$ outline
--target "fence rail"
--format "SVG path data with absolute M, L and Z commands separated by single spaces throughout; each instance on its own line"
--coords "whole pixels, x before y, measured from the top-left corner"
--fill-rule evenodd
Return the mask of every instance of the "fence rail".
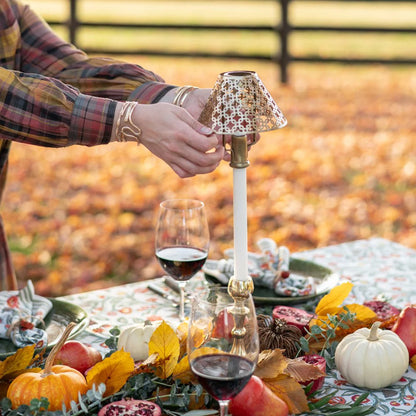
M 69 41 L 77 45 L 78 28 L 93 27 L 126 28 L 142 30 L 146 29 L 171 30 L 216 31 L 220 30 L 231 31 L 242 30 L 256 32 L 267 32 L 275 34 L 278 40 L 280 52 L 266 54 L 238 53 L 226 52 L 222 53 L 206 51 L 172 51 L 161 49 L 138 49 L 134 50 L 119 48 L 115 49 L 84 47 L 85 52 L 96 54 L 102 53 L 116 55 L 138 55 L 184 57 L 222 58 L 225 59 L 234 58 L 246 60 L 257 60 L 268 61 L 276 64 L 280 71 L 280 80 L 284 83 L 288 83 L 288 71 L 290 63 L 301 62 L 316 63 L 320 62 L 331 63 L 362 64 L 375 64 L 416 65 L 416 58 L 411 57 L 405 58 L 364 58 L 342 57 L 326 57 L 310 55 L 295 55 L 290 52 L 289 45 L 290 34 L 297 32 L 330 32 L 353 33 L 385 33 L 416 34 L 416 27 L 382 27 L 311 25 L 293 25 L 289 19 L 289 8 L 291 3 L 303 0 L 276 0 L 280 9 L 280 21 L 273 25 L 239 25 L 163 24 L 124 23 L 79 21 L 77 14 L 78 0 L 70 0 L 69 18 L 65 21 L 47 20 L 51 26 L 65 26 L 68 30 Z M 392 0 L 378 0 L 394 5 L 398 1 Z M 353 0 L 355 1 L 372 3 L 372 0 Z M 403 2 L 414 3 L 416 0 L 399 0 Z M 347 2 L 350 0 L 337 0 Z

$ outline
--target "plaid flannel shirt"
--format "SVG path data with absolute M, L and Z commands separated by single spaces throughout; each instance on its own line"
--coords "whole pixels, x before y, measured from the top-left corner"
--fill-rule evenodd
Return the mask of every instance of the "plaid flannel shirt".
M 36 145 L 52 147 L 63 147 L 76 144 L 90 146 L 109 143 L 113 123 L 116 101 L 134 100 L 143 103 L 155 103 L 173 86 L 167 84 L 157 75 L 139 66 L 107 58 L 90 58 L 83 52 L 59 38 L 50 28 L 45 21 L 19 0 L 0 0 L 0 201 L 4 188 L 8 158 L 11 142 L 15 141 Z M 4 282 L 13 272 L 3 225 L 0 217 L 0 280 Z

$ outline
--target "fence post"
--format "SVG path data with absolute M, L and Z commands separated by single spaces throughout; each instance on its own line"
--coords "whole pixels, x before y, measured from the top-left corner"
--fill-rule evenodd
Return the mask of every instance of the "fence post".
M 76 45 L 78 24 L 77 13 L 77 0 L 70 0 L 70 9 L 68 26 L 70 43 Z
M 281 21 L 279 35 L 280 33 L 280 70 L 281 74 L 280 78 L 282 83 L 288 83 L 288 69 L 290 58 L 289 54 L 288 41 L 290 29 L 288 13 L 289 4 L 290 0 L 280 0 L 281 10 Z

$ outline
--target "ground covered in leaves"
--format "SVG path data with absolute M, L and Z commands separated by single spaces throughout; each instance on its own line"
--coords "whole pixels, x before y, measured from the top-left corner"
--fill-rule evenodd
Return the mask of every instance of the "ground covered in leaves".
M 256 250 L 256 241 L 262 237 L 269 237 L 296 252 L 363 238 L 382 237 L 416 248 L 416 119 L 415 115 L 416 73 L 406 68 L 300 65 L 291 66 L 289 85 L 280 84 L 278 71 L 271 64 L 224 61 L 171 60 L 145 58 L 136 61 L 164 76 L 167 81 L 179 85 L 190 84 L 211 88 L 220 72 L 236 69 L 250 69 L 256 71 L 288 119 L 288 127 L 262 135 L 262 140 L 249 153 L 250 166 L 247 171 L 249 250 Z M 161 275 L 161 270 L 154 257 L 154 229 L 158 204 L 165 199 L 175 197 L 199 198 L 207 204 L 211 237 L 210 258 L 221 258 L 223 250 L 233 246 L 232 170 L 225 161 L 213 174 L 183 180 L 178 178 L 165 164 L 134 144 L 114 144 L 92 148 L 45 149 L 15 143 L 12 148 L 8 183 L 2 205 L 2 211 L 19 280 L 32 279 L 39 294 L 55 296 L 146 279 Z

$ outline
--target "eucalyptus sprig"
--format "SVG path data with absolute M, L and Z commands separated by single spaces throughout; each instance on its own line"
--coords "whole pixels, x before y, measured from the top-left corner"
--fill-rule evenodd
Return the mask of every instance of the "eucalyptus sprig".
M 346 311 L 335 315 L 327 315 L 327 320 L 320 320 L 320 325 L 314 324 L 308 330 L 306 327 L 306 336 L 301 337 L 299 341 L 299 348 L 298 355 L 301 355 L 302 352 L 306 353 L 310 353 L 310 345 L 311 341 L 319 342 L 323 341 L 323 345 L 319 354 L 323 356 L 326 359 L 328 368 L 334 368 L 335 364 L 334 359 L 336 347 L 339 343 L 335 340 L 337 335 L 336 333 L 338 329 L 349 329 L 356 317 L 356 314 L 349 311 L 348 306 L 343 306 L 342 310 Z

